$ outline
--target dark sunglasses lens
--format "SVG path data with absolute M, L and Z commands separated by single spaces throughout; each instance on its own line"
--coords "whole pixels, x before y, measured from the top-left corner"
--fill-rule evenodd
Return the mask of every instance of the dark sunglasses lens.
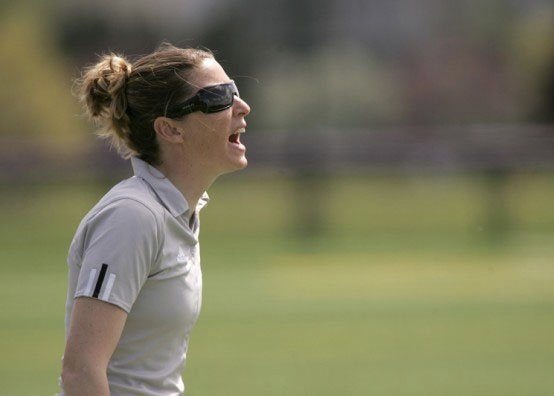
M 204 105 L 207 113 L 211 113 L 221 111 L 227 109 L 233 105 L 234 93 L 235 89 L 234 84 L 230 83 L 231 84 L 223 84 L 211 87 L 205 88 L 199 93 L 200 99 Z

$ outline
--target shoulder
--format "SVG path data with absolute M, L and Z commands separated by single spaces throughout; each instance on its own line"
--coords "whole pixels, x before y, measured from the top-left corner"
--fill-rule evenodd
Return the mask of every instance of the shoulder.
M 105 220 L 109 220 L 111 226 L 123 226 L 130 227 L 142 225 L 151 225 L 158 222 L 158 217 L 155 210 L 140 200 L 132 197 L 119 197 L 116 199 L 110 200 L 99 206 L 87 216 L 86 222 L 89 224 L 93 223 L 102 222 Z
M 135 234 L 155 233 L 161 236 L 163 232 L 164 216 L 163 208 L 161 206 L 152 195 L 151 191 L 142 183 L 140 179 L 133 177 L 119 183 L 104 195 L 100 200 L 87 214 L 83 219 L 81 226 L 82 231 L 89 233 L 98 229 L 107 232 L 115 231 L 124 232 L 131 232 Z
M 139 179 L 131 178 L 121 182 L 108 191 L 92 209 L 82 219 L 77 229 L 70 246 L 68 254 L 68 262 L 79 262 L 85 250 L 93 246 L 101 247 L 105 250 L 115 244 L 121 247 L 123 245 L 147 247 L 154 251 L 163 244 L 164 236 L 164 214 L 159 205 L 151 196 L 146 186 L 142 186 Z
M 149 210 L 156 216 L 163 215 L 163 206 L 158 201 L 154 193 L 151 189 L 141 178 L 136 177 L 132 177 L 115 185 L 99 202 L 97 206 L 104 206 L 108 204 L 114 204 L 119 201 L 119 205 L 125 206 L 125 204 L 136 207 L 138 203 Z M 133 201 L 137 204 L 132 204 Z
M 85 217 L 84 221 L 90 221 L 99 215 L 108 213 L 116 215 L 120 217 L 135 217 L 146 220 L 149 218 L 158 222 L 162 221 L 164 215 L 163 208 L 156 199 L 153 193 L 143 181 L 136 177 L 132 177 L 117 184 L 101 198 L 99 202 L 93 207 Z

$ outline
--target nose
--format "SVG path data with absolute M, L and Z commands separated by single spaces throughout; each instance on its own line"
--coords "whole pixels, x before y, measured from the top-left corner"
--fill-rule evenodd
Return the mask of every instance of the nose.
M 234 115 L 241 116 L 245 116 L 249 114 L 251 110 L 250 106 L 241 98 L 237 96 L 235 96 L 233 105 L 233 109 Z

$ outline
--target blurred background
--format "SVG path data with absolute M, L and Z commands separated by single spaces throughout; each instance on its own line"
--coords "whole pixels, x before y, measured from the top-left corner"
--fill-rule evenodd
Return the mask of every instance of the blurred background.
M 377 0 L 285 0 L 273 3 L 250 0 L 77 0 L 47 1 L 0 1 L 0 299 L 0 395 L 54 395 L 64 346 L 64 314 L 67 249 L 80 219 L 112 185 L 131 174 L 130 166 L 96 138 L 71 92 L 73 79 L 100 54 L 112 51 L 131 56 L 152 52 L 163 40 L 179 46 L 203 46 L 213 50 L 252 108 L 245 140 L 250 164 L 247 170 L 221 178 L 210 190 L 211 202 L 203 213 L 202 247 L 204 280 L 203 312 L 193 333 L 184 377 L 189 395 L 554 395 L 554 29 L 554 4 L 551 0 L 423 1 Z

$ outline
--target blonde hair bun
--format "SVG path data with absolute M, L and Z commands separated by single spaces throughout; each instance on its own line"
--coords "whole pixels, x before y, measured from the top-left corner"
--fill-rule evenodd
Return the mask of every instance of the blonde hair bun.
M 129 118 L 126 113 L 127 107 L 126 84 L 133 66 L 121 55 L 113 54 L 103 55 L 98 63 L 85 69 L 81 78 L 78 82 L 79 89 L 78 96 L 88 116 L 102 127 L 98 134 L 105 138 L 111 138 L 113 143 L 127 141 L 129 133 Z

